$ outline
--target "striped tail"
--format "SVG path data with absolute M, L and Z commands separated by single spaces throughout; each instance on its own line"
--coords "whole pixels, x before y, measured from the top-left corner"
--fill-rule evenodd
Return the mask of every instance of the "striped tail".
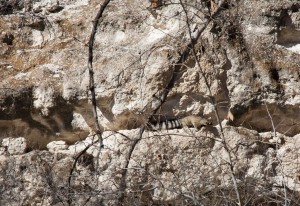
M 171 119 L 173 120 L 167 120 L 155 123 L 155 124 L 150 125 L 150 128 L 153 130 L 166 130 L 171 129 L 182 128 L 182 124 L 181 124 L 180 120 L 176 119 Z

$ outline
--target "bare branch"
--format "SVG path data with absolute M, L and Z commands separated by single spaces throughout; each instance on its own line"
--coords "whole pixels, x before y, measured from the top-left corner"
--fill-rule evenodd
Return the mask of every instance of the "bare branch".
M 93 26 L 88 45 L 89 50 L 88 57 L 89 82 L 89 89 L 91 93 L 92 102 L 94 119 L 96 128 L 96 134 L 98 138 L 98 140 L 89 145 L 82 151 L 76 157 L 70 172 L 68 180 L 68 186 L 69 190 L 68 199 L 68 204 L 71 205 L 72 201 L 71 196 L 70 198 L 71 188 L 71 181 L 73 172 L 79 159 L 89 148 L 91 146 L 95 143 L 99 141 L 100 145 L 100 149 L 103 147 L 102 130 L 101 130 L 98 118 L 97 111 L 97 106 L 95 90 L 94 78 L 93 63 L 93 50 L 95 38 L 96 33 L 100 18 L 101 18 L 105 9 L 108 5 L 110 1 L 111 0 L 105 0 L 101 5 L 99 10 L 94 20 L 93 21 Z
M 121 175 L 120 192 L 120 197 L 118 199 L 118 205 L 122 206 L 124 201 L 125 195 L 125 191 L 127 187 L 126 180 L 128 170 L 127 169 L 129 165 L 131 158 L 133 152 L 135 148 L 138 143 L 142 138 L 143 133 L 145 129 L 145 126 L 142 126 L 140 129 L 139 134 L 139 138 L 135 140 L 134 141 L 131 146 L 127 156 L 125 166 L 122 170 Z
M 93 112 L 96 129 L 96 133 L 100 141 L 100 148 L 104 147 L 103 146 L 102 133 L 99 122 L 97 112 L 97 106 L 95 90 L 94 78 L 93 63 L 93 49 L 95 38 L 99 21 L 102 16 L 104 11 L 108 4 L 109 4 L 110 0 L 105 0 L 101 6 L 94 20 L 93 21 L 93 26 L 88 45 L 89 47 L 88 61 L 89 77 L 89 89 L 91 93 L 92 98 Z
M 226 142 L 218 111 L 217 107 L 210 88 L 210 85 L 206 76 L 205 75 L 204 71 L 202 69 L 198 58 L 197 58 L 195 46 L 196 41 L 198 40 L 201 34 L 205 29 L 213 18 L 215 16 L 218 14 L 221 8 L 226 1 L 225 0 L 221 1 L 219 5 L 213 12 L 210 19 L 207 20 L 197 34 L 195 38 L 193 38 L 192 33 L 191 27 L 190 20 L 188 16 L 188 11 L 187 11 L 185 6 L 182 1 L 183 0 L 180 0 L 180 3 L 184 11 L 186 17 L 186 21 L 188 29 L 189 36 L 191 41 L 189 50 L 191 50 L 192 54 L 193 55 L 197 65 L 204 80 L 206 85 L 209 92 L 209 96 L 212 104 L 213 104 L 216 118 L 220 128 L 220 134 L 223 141 L 223 145 L 228 155 L 228 160 L 229 160 L 228 164 L 231 172 L 231 176 L 234 186 L 235 191 L 237 196 L 238 204 L 239 206 L 243 205 L 242 204 L 240 196 L 240 193 L 238 189 L 237 182 L 236 178 L 234 174 L 233 162 L 231 157 L 230 150 L 227 143 Z

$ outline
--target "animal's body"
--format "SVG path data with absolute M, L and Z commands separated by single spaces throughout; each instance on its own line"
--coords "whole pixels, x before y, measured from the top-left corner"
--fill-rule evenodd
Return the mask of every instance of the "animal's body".
M 127 129 L 135 129 L 141 127 L 142 125 L 146 125 L 146 129 L 149 130 L 160 130 L 173 129 L 187 127 L 193 127 L 199 129 L 204 126 L 210 125 L 212 124 L 211 120 L 200 116 L 192 115 L 181 118 L 171 119 L 166 120 L 162 121 L 158 121 L 153 119 L 149 121 L 144 116 L 140 114 L 136 114 L 129 111 L 127 111 L 117 116 L 116 117 L 114 121 L 108 124 L 108 128 L 111 130 L 115 131 Z
M 192 115 L 179 119 L 175 119 L 167 120 L 155 123 L 150 125 L 149 128 L 153 130 L 158 130 L 173 129 L 187 127 L 193 127 L 199 129 L 202 127 L 213 124 L 212 123 L 211 120 L 198 116 Z

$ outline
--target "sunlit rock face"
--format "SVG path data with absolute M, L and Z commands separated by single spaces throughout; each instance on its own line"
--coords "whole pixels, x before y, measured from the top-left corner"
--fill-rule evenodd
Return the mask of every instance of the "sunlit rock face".
M 217 188 L 232 186 L 229 163 L 231 157 L 233 171 L 239 183 L 257 183 L 260 188 L 270 184 L 274 191 L 278 191 L 278 184 L 299 192 L 299 172 L 297 165 L 299 147 L 300 73 L 300 21 L 299 2 L 295 0 L 257 0 L 227 1 L 217 15 L 210 19 L 216 5 L 211 1 L 185 0 L 187 15 L 178 1 L 113 0 L 104 11 L 96 32 L 93 54 L 93 64 L 98 117 L 103 138 L 104 148 L 100 148 L 99 140 L 95 133 L 95 121 L 89 88 L 88 55 L 88 43 L 92 29 L 92 24 L 102 2 L 91 0 L 32 0 L 16 1 L 0 1 L 0 138 L 2 143 L 0 147 L 0 205 L 36 205 L 83 204 L 98 205 L 103 203 L 114 205 L 119 198 L 124 168 L 128 169 L 126 194 L 142 191 L 136 199 L 134 195 L 125 197 L 124 202 L 139 205 L 138 201 L 156 204 L 179 204 L 188 203 L 209 205 L 209 202 L 197 202 L 203 195 L 220 194 Z M 142 138 L 130 153 L 132 143 L 140 137 L 138 128 L 147 121 L 152 111 L 159 103 L 165 87 L 169 92 L 166 100 L 158 111 L 155 120 L 160 121 L 192 115 L 200 115 L 213 120 L 213 125 L 199 130 L 193 128 L 165 131 L 147 131 L 142 134 Z M 195 52 L 184 53 L 191 38 L 211 19 L 195 44 Z M 122 116 L 122 125 L 113 127 L 118 133 L 106 130 Z M 218 124 L 213 105 L 217 106 L 222 131 Z M 221 130 L 229 147 L 230 157 L 224 146 Z M 75 161 L 75 177 L 68 179 Z M 259 200 L 253 201 L 253 205 L 260 204 Z M 252 186 L 248 191 L 257 191 Z M 82 158 L 76 159 L 82 151 Z M 132 159 L 126 164 L 130 154 Z M 204 198 L 211 200 L 211 195 Z

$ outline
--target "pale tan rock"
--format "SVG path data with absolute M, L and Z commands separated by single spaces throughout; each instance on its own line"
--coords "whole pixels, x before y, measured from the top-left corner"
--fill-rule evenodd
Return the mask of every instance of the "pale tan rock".
M 17 155 L 24 154 L 28 149 L 28 145 L 27 140 L 23 137 L 19 137 L 17 138 L 6 138 L 2 140 L 2 146 L 6 147 L 9 154 L 13 155 Z
M 299 36 L 300 22 L 298 1 L 286 0 L 230 1 L 205 29 L 195 46 L 198 63 L 190 52 L 159 112 L 165 117 L 184 117 L 190 115 L 201 115 L 212 117 L 217 126 L 214 105 L 218 108 L 222 128 L 185 129 L 153 132 L 145 131 L 139 142 L 139 129 L 103 132 L 103 149 L 93 136 L 79 135 L 72 128 L 79 130 L 95 130 L 94 118 L 90 100 L 87 64 L 87 46 L 93 21 L 100 5 L 99 1 L 79 0 L 53 0 L 25 1 L 32 3 L 33 16 L 28 6 L 23 13 L 21 6 L 0 17 L 2 40 L 0 47 L 0 69 L 1 73 L 0 92 L 0 136 L 23 137 L 41 140 L 44 146 L 48 144 L 49 151 L 39 151 L 41 144 L 29 143 L 34 152 L 26 153 L 22 141 L 4 140 L 0 150 L 0 165 L 1 205 L 68 205 L 68 197 L 74 198 L 72 204 L 116 205 L 123 173 L 127 170 L 126 183 L 128 194 L 137 194 L 143 189 L 141 198 L 149 198 L 147 204 L 167 204 L 171 202 L 177 205 L 203 194 L 214 194 L 215 190 L 224 187 L 233 191 L 229 162 L 239 185 L 260 185 L 242 191 L 251 192 L 251 197 L 261 197 L 267 193 L 281 190 L 280 195 L 271 196 L 282 197 L 284 191 L 277 187 L 284 185 L 292 190 L 299 191 L 299 124 L 300 88 L 299 65 Z M 116 116 L 127 110 L 148 116 L 152 109 L 159 105 L 162 92 L 172 78 L 173 71 L 185 47 L 190 41 L 182 8 L 177 0 L 152 12 L 148 10 L 150 2 L 138 0 L 117 0 L 110 2 L 98 26 L 94 47 L 94 59 L 93 64 L 98 117 L 102 128 Z M 203 1 L 188 1 L 189 16 L 194 18 L 191 24 L 191 35 L 195 37 L 207 19 L 206 10 L 202 11 Z M 9 4 L 18 5 L 24 1 L 3 1 L 0 7 L 0 13 L 7 13 L 3 8 L 9 8 Z M 70 147 L 64 143 L 57 145 L 52 140 L 63 140 L 65 134 L 74 140 Z M 91 147 L 84 154 L 89 164 L 78 160 L 78 165 L 73 166 L 75 160 L 87 147 Z M 138 198 L 126 199 L 133 205 L 141 205 Z M 127 164 L 132 143 L 136 143 L 129 164 Z M 203 76 L 208 77 L 209 91 Z M 73 186 L 69 188 L 68 177 Z M 210 202 L 200 203 L 209 206 Z M 75 174 L 70 176 L 72 168 Z
M 67 146 L 65 141 L 54 141 L 52 142 L 51 142 L 48 144 L 47 145 L 48 150 L 51 152 L 57 152 L 61 150 L 66 150 L 68 148 L 68 144 Z

